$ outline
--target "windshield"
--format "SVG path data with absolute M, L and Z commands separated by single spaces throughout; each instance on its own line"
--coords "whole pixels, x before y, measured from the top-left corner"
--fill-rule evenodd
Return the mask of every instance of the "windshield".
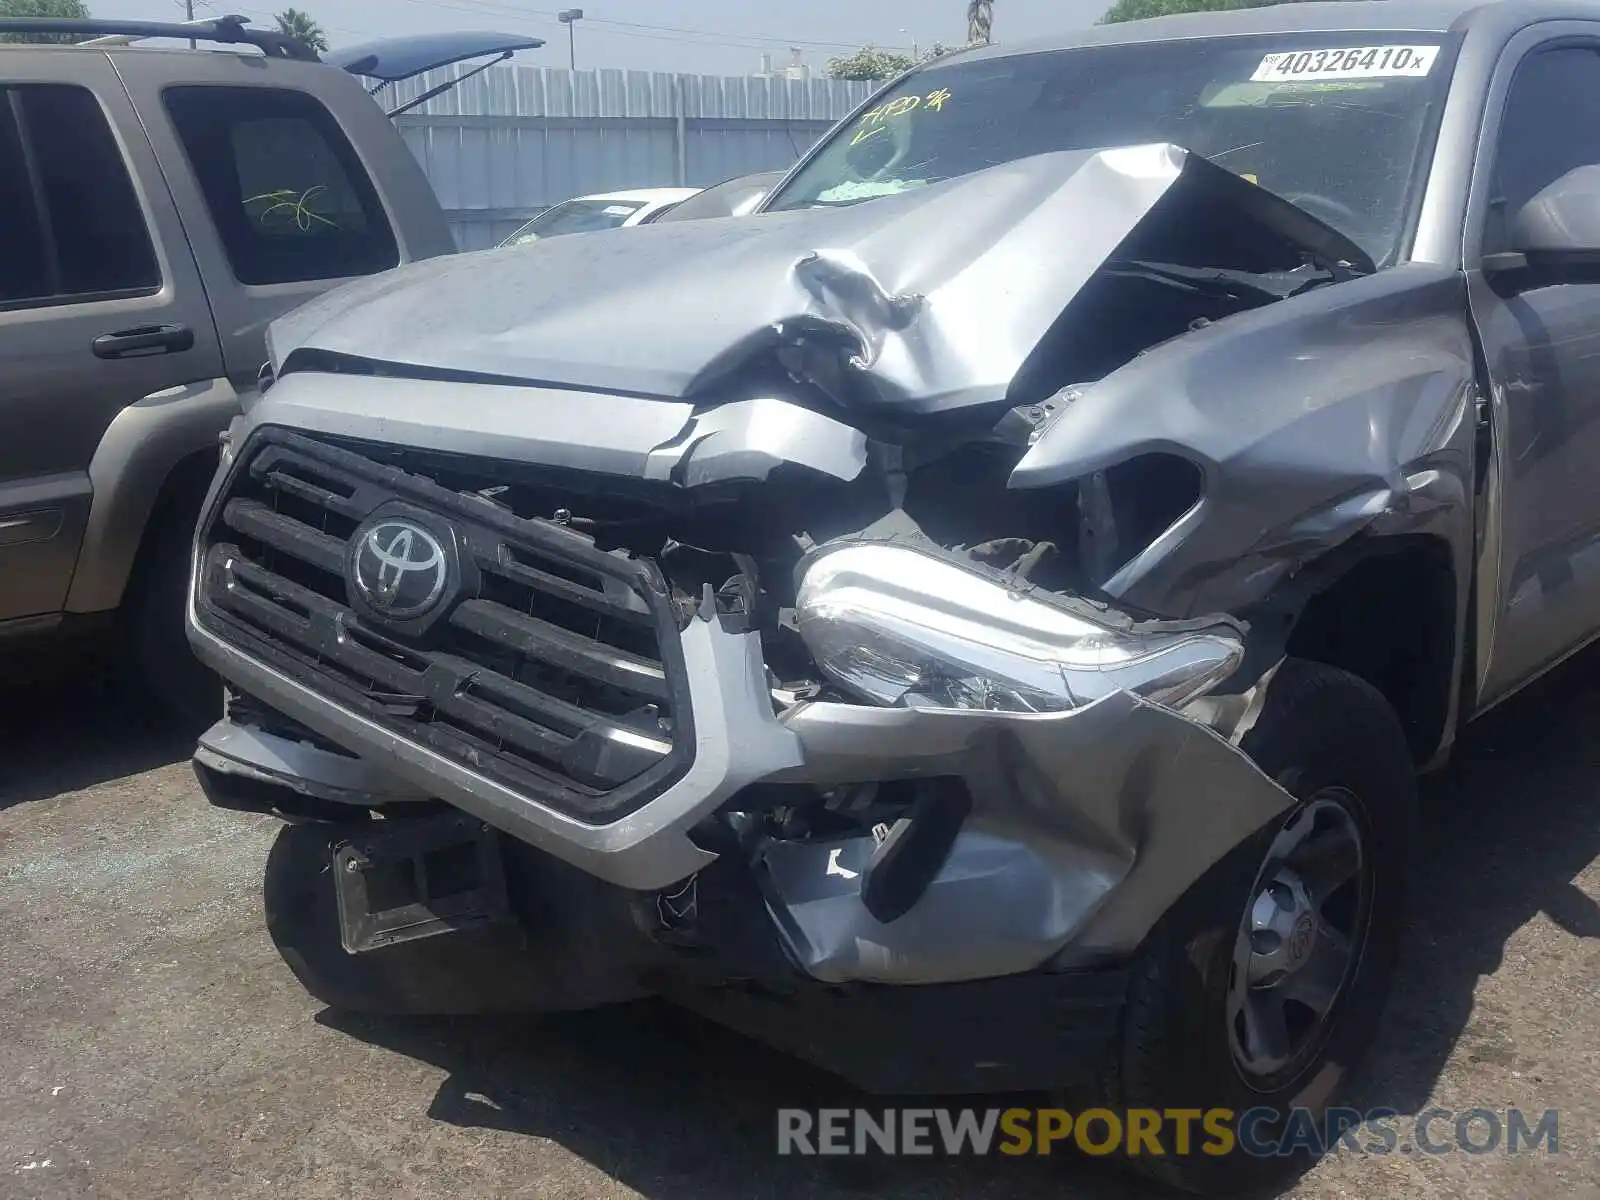
M 518 245 L 544 238 L 618 227 L 645 205 L 636 201 L 624 201 L 577 199 L 554 206 L 525 224 L 503 242 L 503 246 Z
M 938 64 L 904 79 L 863 114 L 837 130 L 767 208 L 771 210 L 851 203 L 930 184 L 1035 154 L 1160 142 L 1176 143 L 1290 200 L 1350 237 L 1383 266 L 1399 254 L 1423 140 L 1442 101 L 1449 65 L 1438 34 L 1282 34 L 1099 46 Z

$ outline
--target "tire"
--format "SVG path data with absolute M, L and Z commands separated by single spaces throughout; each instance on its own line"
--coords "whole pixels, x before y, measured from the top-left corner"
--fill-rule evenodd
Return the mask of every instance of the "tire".
M 1403 920 L 1403 878 L 1418 819 L 1414 766 L 1398 716 L 1380 693 L 1350 673 L 1312 662 L 1288 659 L 1274 676 L 1259 720 L 1241 747 L 1299 803 L 1220 862 L 1163 917 L 1135 961 L 1123 1023 L 1101 1091 L 1112 1111 L 1228 1108 L 1235 1116 L 1226 1123 L 1242 1146 L 1225 1155 L 1205 1154 L 1198 1125 L 1188 1154 L 1178 1154 L 1172 1132 L 1161 1155 L 1131 1154 L 1126 1163 L 1170 1186 L 1200 1194 L 1230 1194 L 1283 1183 L 1314 1165 L 1317 1152 L 1298 1136 L 1287 1143 L 1299 1148 L 1271 1157 L 1243 1152 L 1245 1140 L 1257 1146 L 1306 1127 L 1303 1115 L 1287 1126 L 1292 1110 L 1310 1109 L 1318 1132 L 1376 1031 L 1391 982 Z M 1246 1009 L 1285 1014 L 1276 1045 L 1300 1045 L 1299 1055 L 1284 1062 L 1261 1049 L 1275 1039 L 1253 1037 Z M 1243 932 L 1250 915 L 1300 912 L 1293 930 L 1316 929 L 1311 939 Z M 1347 866 L 1353 836 L 1361 863 L 1351 881 L 1330 889 L 1324 903 L 1310 881 L 1339 876 L 1329 860 Z M 1302 894 L 1288 887 L 1301 877 L 1266 865 L 1287 846 L 1307 864 Z M 1281 999 L 1299 980 L 1329 1006 L 1320 1022 L 1310 1007 Z M 1280 974 L 1289 945 L 1314 972 Z M 1320 913 L 1323 920 L 1305 927 L 1305 911 Z M 1258 1007 L 1236 1007 L 1240 997 L 1258 998 Z M 1276 946 L 1276 959 L 1255 952 Z M 1272 899 L 1256 900 L 1270 883 Z M 1245 1124 L 1242 1115 L 1264 1109 Z
M 195 657 L 186 637 L 187 593 L 190 581 L 190 551 L 198 504 L 176 500 L 161 507 L 153 517 L 140 552 L 123 615 L 136 685 L 172 716 L 198 734 L 223 716 L 224 698 L 222 680 Z

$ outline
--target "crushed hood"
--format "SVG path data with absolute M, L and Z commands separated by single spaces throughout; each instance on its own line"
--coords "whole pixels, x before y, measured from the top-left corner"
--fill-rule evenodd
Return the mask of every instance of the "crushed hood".
M 1306 257 L 1373 269 L 1360 248 L 1299 208 L 1174 145 L 1045 154 L 868 203 L 607 231 L 431 261 L 346 285 L 279 320 L 271 331 L 273 358 L 280 371 L 333 357 L 435 376 L 441 373 L 672 399 L 712 398 L 753 362 L 771 358 L 849 404 L 928 411 L 1002 401 L 1013 378 L 1083 286 L 1141 224 L 1158 225 L 1155 247 L 1220 247 L 1214 266 L 1254 272 L 1290 269 Z

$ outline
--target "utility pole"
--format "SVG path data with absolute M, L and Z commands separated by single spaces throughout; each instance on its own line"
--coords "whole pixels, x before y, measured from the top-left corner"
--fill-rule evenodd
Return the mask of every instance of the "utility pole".
M 194 13 L 194 0 L 185 0 L 186 21 L 191 23 L 195 20 Z M 189 41 L 189 47 L 191 50 L 196 49 L 196 41 L 192 37 Z
M 573 8 L 559 11 L 557 15 L 559 21 L 567 26 L 569 34 L 569 55 L 570 69 L 576 71 L 575 40 L 575 24 L 584 17 L 584 10 Z

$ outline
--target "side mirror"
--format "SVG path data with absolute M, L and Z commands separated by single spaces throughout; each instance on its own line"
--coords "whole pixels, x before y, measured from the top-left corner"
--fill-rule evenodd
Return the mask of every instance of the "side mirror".
M 1509 250 L 1484 257 L 1483 268 L 1488 273 L 1531 271 L 1541 276 L 1570 277 L 1600 281 L 1600 165 L 1587 165 L 1573 169 L 1541 190 L 1511 216 L 1508 227 Z

